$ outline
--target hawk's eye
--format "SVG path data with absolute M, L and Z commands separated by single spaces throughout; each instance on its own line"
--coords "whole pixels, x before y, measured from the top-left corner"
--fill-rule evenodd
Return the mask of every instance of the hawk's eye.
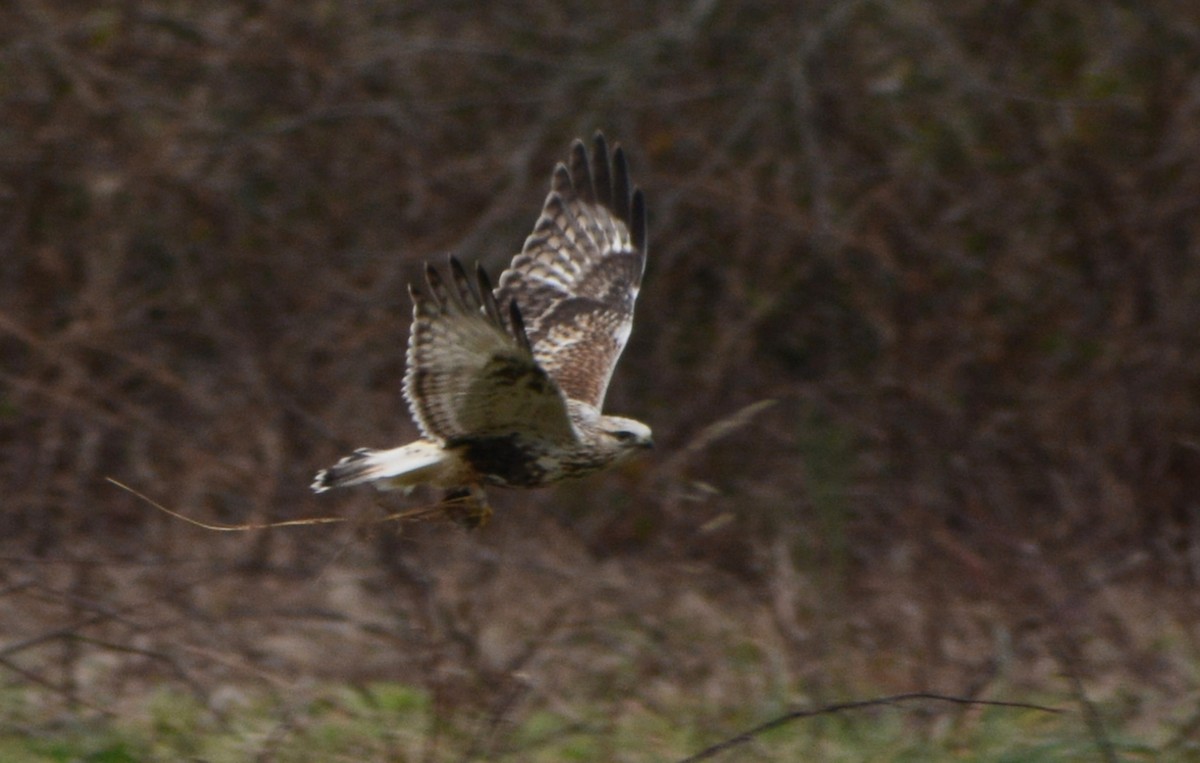
M 637 435 L 635 433 L 628 431 L 621 430 L 613 432 L 613 436 L 619 441 L 624 442 L 632 442 L 637 439 Z

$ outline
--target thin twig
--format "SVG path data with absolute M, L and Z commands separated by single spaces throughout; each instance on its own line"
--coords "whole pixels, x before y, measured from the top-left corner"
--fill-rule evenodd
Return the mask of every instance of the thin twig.
M 769 731 L 800 719 L 915 700 L 932 700 L 970 706 L 992 706 L 1034 710 L 1051 713 L 1062 713 L 1061 709 L 1029 703 L 981 700 L 923 692 L 912 692 L 873 699 L 838 703 L 812 709 L 792 711 L 716 744 L 678 762 L 690 763 L 711 758 L 720 753 L 746 743 Z
M 420 506 L 373 519 L 366 520 L 356 517 L 325 516 L 267 522 L 235 524 L 213 523 L 198 520 L 166 507 L 134 489 L 110 477 L 105 477 L 107 481 L 122 489 L 127 491 L 148 504 L 174 518 L 207 530 L 219 532 L 240 532 L 285 527 L 343 523 L 351 521 L 378 523 L 403 520 L 408 521 L 423 520 L 442 516 L 448 506 L 467 499 L 447 499 L 436 504 Z

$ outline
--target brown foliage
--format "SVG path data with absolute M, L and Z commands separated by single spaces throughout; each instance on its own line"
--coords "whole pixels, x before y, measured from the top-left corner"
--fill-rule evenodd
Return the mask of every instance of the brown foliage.
M 742 405 L 769 396 L 791 401 L 731 451 L 704 455 L 704 472 L 732 495 L 735 510 L 763 514 L 743 488 L 775 493 L 784 524 L 805 523 L 806 492 L 833 488 L 865 525 L 934 521 L 975 544 L 994 530 L 1036 542 L 1169 546 L 1194 540 L 1188 482 L 1197 458 L 1198 199 L 1195 19 L 1164 7 L 1102 14 L 1066 4 L 1056 10 L 831 7 L 792 17 L 746 6 L 697 6 L 680 16 L 666 3 L 638 16 L 531 4 L 523 15 L 367 4 L 321 12 L 250 5 L 177 9 L 133 4 L 89 12 L 31 2 L 6 12 L 3 278 L 4 452 L 8 535 L 36 529 L 44 545 L 79 531 L 113 532 L 145 516 L 99 480 L 123 474 L 197 512 L 281 515 L 310 511 L 306 474 L 351 444 L 392 442 L 411 434 L 397 390 L 408 309 L 402 288 L 419 262 L 453 251 L 500 269 L 530 226 L 550 168 L 570 138 L 600 126 L 629 146 L 654 210 L 654 251 L 636 335 L 615 385 L 612 406 L 652 421 L 669 451 Z M 813 488 L 800 472 L 836 444 L 812 438 L 850 438 L 836 485 Z M 636 498 L 649 511 L 680 484 L 655 484 Z

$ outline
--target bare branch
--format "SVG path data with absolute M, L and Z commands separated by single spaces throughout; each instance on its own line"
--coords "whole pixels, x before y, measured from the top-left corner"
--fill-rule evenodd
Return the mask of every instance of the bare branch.
M 1062 713 L 1061 709 L 1031 703 L 981 700 L 926 692 L 912 692 L 873 699 L 831 704 L 814 709 L 792 711 L 716 744 L 678 762 L 690 763 L 711 758 L 721 753 L 748 742 L 767 732 L 801 719 L 917 700 L 930 700 L 970 706 L 990 706 L 1033 710 L 1050 713 Z

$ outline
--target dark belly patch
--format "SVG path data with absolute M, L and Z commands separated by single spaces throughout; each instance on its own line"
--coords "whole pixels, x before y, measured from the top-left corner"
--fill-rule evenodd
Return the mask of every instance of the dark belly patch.
M 460 438 L 447 442 L 447 447 L 458 449 L 474 470 L 501 484 L 517 487 L 535 487 L 544 484 L 547 470 L 536 462 L 542 453 L 517 437 L 507 436 Z

